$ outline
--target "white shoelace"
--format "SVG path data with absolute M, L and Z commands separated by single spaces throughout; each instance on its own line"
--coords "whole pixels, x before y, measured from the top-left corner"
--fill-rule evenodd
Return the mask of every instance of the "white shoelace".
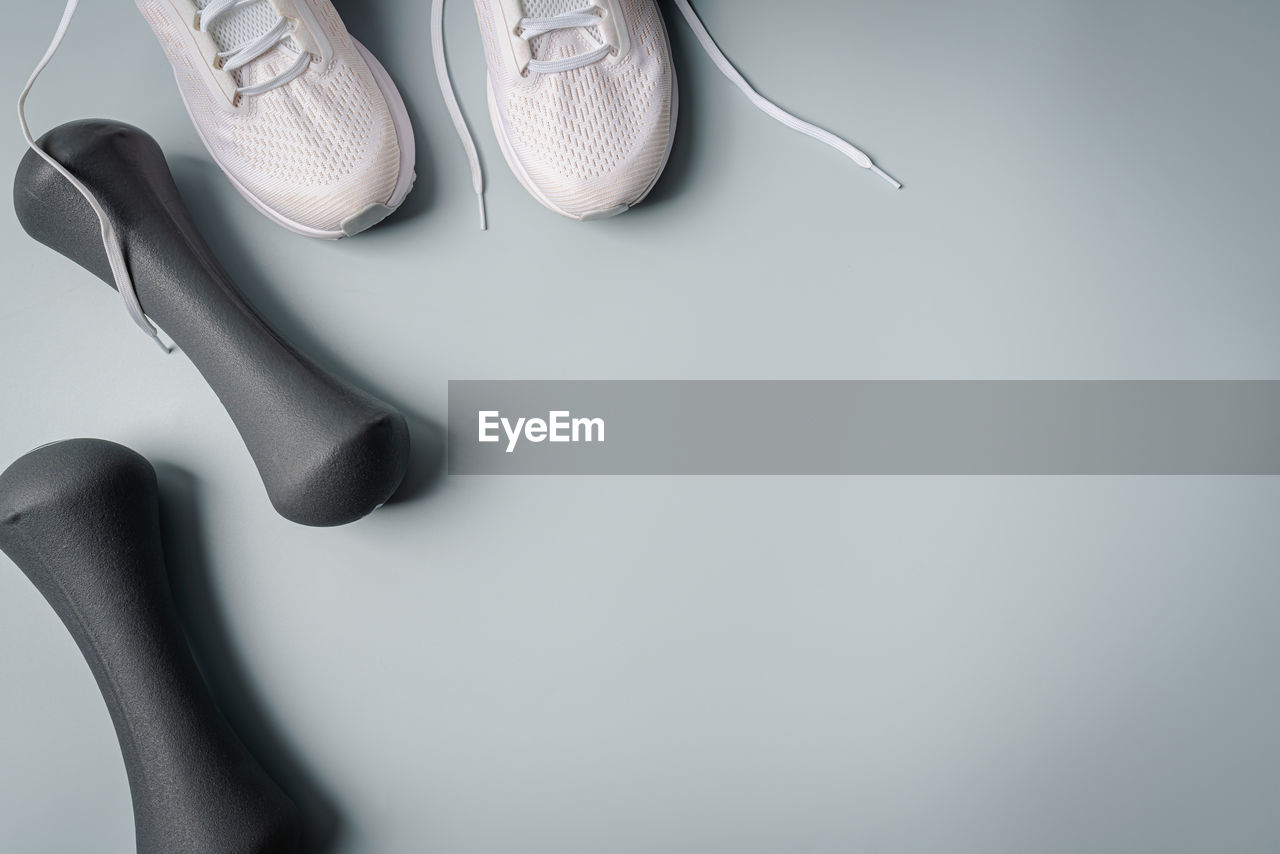
M 585 9 L 558 15 L 543 17 L 525 17 L 518 23 L 521 38 L 529 41 L 538 36 L 558 31 L 580 29 L 589 31 L 600 24 L 601 18 L 589 10 Z M 529 73 L 546 74 L 561 73 L 588 66 L 602 60 L 613 52 L 612 46 L 605 43 L 585 53 L 556 60 L 545 60 L 531 59 L 527 66 Z
M 481 231 L 487 228 L 487 220 L 484 193 L 484 182 L 482 168 L 474 140 L 458 103 L 449 73 L 443 38 L 443 0 L 433 0 L 431 11 L 431 36 L 433 59 L 441 92 L 452 121 L 466 153 L 471 172 L 473 189 L 478 199 Z
M 173 344 L 165 340 L 155 325 L 147 316 L 139 300 L 124 254 L 123 244 L 107 214 L 91 190 L 38 144 L 29 126 L 25 113 L 26 101 L 38 78 L 52 60 L 65 37 L 79 4 L 79 0 L 68 0 L 61 20 L 48 48 L 30 76 L 18 99 L 17 108 L 19 123 L 28 146 L 66 180 L 83 196 L 98 219 L 103 244 L 116 287 L 130 316 L 137 325 L 167 353 L 173 352 Z M 218 58 L 225 70 L 234 71 L 262 56 L 293 33 L 292 25 L 281 17 L 275 25 L 259 37 L 219 53 Z M 304 72 L 310 61 L 309 53 L 301 52 L 298 61 L 283 73 L 263 83 L 238 89 L 237 94 L 247 97 L 261 94 L 288 83 Z M 205 31 L 221 17 L 247 5 L 266 0 L 211 0 L 201 12 L 199 27 Z
M 870 170 L 898 190 L 902 185 L 876 165 L 869 156 L 845 140 L 784 110 L 758 93 L 735 68 L 718 46 L 688 0 L 673 0 L 705 52 L 722 74 L 738 87 L 756 107 L 779 123 L 835 149 L 861 167 Z M 460 108 L 449 72 L 444 49 L 443 16 L 444 0 L 432 0 L 431 39 L 439 86 L 452 121 L 464 148 L 471 169 L 473 188 L 479 200 L 482 231 L 486 226 L 483 173 L 473 136 Z M 520 36 L 526 40 L 558 30 L 588 28 L 598 25 L 600 18 L 588 8 L 549 17 L 526 17 L 519 22 Z M 580 55 L 552 61 L 531 60 L 527 67 L 531 73 L 552 74 L 577 69 L 602 61 L 613 51 L 606 45 Z
M 60 163 L 38 145 L 30 129 L 25 114 L 25 102 L 37 79 L 53 57 L 64 38 L 80 0 L 68 0 L 62 19 L 48 49 L 32 73 L 19 97 L 17 107 L 20 126 L 28 146 L 52 167 L 83 196 L 99 220 L 102 240 L 117 289 L 125 304 L 127 311 L 136 324 L 167 353 L 171 353 L 174 347 L 162 339 L 158 330 L 145 314 L 137 296 L 124 256 L 123 246 L 108 216 L 90 189 L 74 176 Z
M 221 51 L 216 54 L 223 70 L 234 72 L 263 56 L 293 34 L 293 25 L 284 17 L 278 15 L 275 24 L 256 37 Z M 210 0 L 198 14 L 198 30 L 208 32 L 220 19 L 245 7 L 265 2 L 269 0 Z M 237 94 L 246 97 L 262 94 L 284 85 L 304 73 L 311 59 L 310 54 L 300 51 L 297 59 L 291 67 L 275 77 L 256 85 L 237 88 Z
M 901 189 L 901 184 L 874 164 L 869 156 L 843 139 L 824 129 L 805 121 L 782 109 L 758 93 L 735 68 L 716 44 L 688 0 L 674 0 L 689 26 L 711 60 L 728 79 L 735 84 L 758 109 L 785 126 L 816 140 L 838 151 L 863 168 L 872 171 L 896 189 Z

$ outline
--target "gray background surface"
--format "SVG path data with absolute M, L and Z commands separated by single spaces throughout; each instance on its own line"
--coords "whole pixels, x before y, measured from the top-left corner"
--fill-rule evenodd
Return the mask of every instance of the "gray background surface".
M 0 312 L 0 460 L 58 438 L 92 434 L 124 442 L 161 464 L 170 555 L 199 650 L 231 715 L 306 804 L 331 852 L 489 854 L 872 852 L 1262 852 L 1280 848 L 1280 481 L 1268 478 L 447 478 L 347 529 L 303 530 L 275 517 L 231 423 L 185 359 L 160 357 L 105 286 L 25 237 L 7 212 L 0 233 L 7 272 Z M 767 95 L 852 137 L 908 186 L 901 194 L 758 114 L 711 68 L 682 24 L 672 20 L 683 108 L 674 159 L 650 203 L 614 221 L 578 225 L 543 211 L 506 171 L 484 112 L 479 36 L 468 2 L 452 0 L 447 15 L 455 73 L 488 167 L 492 232 L 477 233 L 467 171 L 430 71 L 427 2 L 340 0 L 349 28 L 376 52 L 402 87 L 420 134 L 419 187 L 397 219 L 351 242 L 313 243 L 269 225 L 231 190 L 201 149 L 146 25 L 124 0 L 88 0 L 31 106 L 37 128 L 88 115 L 127 119 L 157 136 L 210 243 L 267 314 L 325 361 L 427 421 L 443 421 L 447 379 L 1280 379 L 1278 5 L 1270 0 L 1005 0 L 798 4 L 705 0 L 696 4 L 723 47 Z M 0 850 L 131 852 L 133 831 L 125 775 L 105 709 L 71 640 L 29 583 L 3 560 L 0 588 Z M 56 3 L 8 10 L 0 79 L 14 96 L 57 22 Z M 0 162 L 15 166 L 23 147 L 15 126 L 0 136 Z

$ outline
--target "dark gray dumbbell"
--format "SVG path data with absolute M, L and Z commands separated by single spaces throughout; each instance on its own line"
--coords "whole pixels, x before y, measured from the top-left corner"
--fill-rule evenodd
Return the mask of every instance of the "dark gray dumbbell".
M 403 481 L 409 462 L 409 430 L 403 415 L 382 401 L 333 377 L 295 349 L 251 307 L 216 260 L 189 217 L 157 142 L 138 128 L 104 120 L 84 120 L 63 125 L 46 134 L 38 144 L 93 191 L 120 236 L 139 300 L 146 312 L 183 350 L 203 375 L 230 414 L 258 468 L 274 507 L 286 518 L 305 525 L 330 526 L 358 520 L 386 501 Z M 31 236 L 71 259 L 115 287 L 96 216 L 78 191 L 33 151 L 28 151 L 18 170 L 14 191 L 15 210 L 22 225 Z
M 170 592 L 161 546 L 156 475 L 151 465 L 134 451 L 106 441 L 82 439 L 48 445 L 23 457 L 0 476 L 0 546 L 45 596 L 75 639 L 96 678 L 118 734 L 132 792 L 138 854 L 292 854 L 297 848 L 299 821 L 296 808 L 252 758 L 213 703 L 190 652 Z

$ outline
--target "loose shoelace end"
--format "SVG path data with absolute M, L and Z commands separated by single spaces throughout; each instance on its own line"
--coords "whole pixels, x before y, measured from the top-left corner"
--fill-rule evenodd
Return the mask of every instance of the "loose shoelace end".
M 160 330 L 144 316 L 143 323 L 139 324 L 143 330 L 156 344 L 166 355 L 172 355 L 176 349 L 176 345 Z
M 873 163 L 868 168 L 875 174 L 880 177 L 892 186 L 896 190 L 902 188 L 902 184 L 896 180 Z
M 483 231 L 487 230 L 487 215 L 485 201 L 483 192 L 479 192 L 477 195 L 479 210 L 480 230 Z

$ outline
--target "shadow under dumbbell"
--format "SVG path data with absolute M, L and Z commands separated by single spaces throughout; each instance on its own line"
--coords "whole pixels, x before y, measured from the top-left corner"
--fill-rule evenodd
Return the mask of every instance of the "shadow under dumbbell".
M 400 487 L 387 502 L 388 506 L 406 503 L 428 495 L 443 483 L 446 470 L 447 430 L 438 424 L 401 408 L 409 424 L 412 444 L 412 450 L 409 468 Z
M 212 162 L 197 157 L 178 155 L 166 159 L 182 197 L 201 202 L 187 205 L 192 217 L 205 240 L 228 274 L 258 311 L 299 349 L 331 373 L 366 390 L 399 409 L 409 424 L 411 439 L 411 455 L 408 471 L 401 486 L 387 503 L 400 504 L 426 497 L 442 483 L 445 469 L 446 431 L 439 423 L 416 412 L 380 385 L 352 370 L 324 339 L 297 321 L 295 313 L 263 280 L 241 242 L 229 228 L 230 213 L 222 209 L 217 201 L 232 193 L 223 174 Z M 341 287 L 341 282 L 332 282 L 331 287 Z M 281 230 L 286 239 L 291 237 Z
M 245 675 L 237 647 L 221 617 L 200 528 L 199 489 L 193 474 L 168 463 L 154 463 L 160 492 L 160 526 L 174 600 L 184 626 L 193 655 L 217 705 L 251 754 L 298 808 L 302 824 L 299 854 L 328 854 L 336 848 L 341 834 L 341 819 L 330 798 L 280 734 L 280 728 L 268 716 Z

